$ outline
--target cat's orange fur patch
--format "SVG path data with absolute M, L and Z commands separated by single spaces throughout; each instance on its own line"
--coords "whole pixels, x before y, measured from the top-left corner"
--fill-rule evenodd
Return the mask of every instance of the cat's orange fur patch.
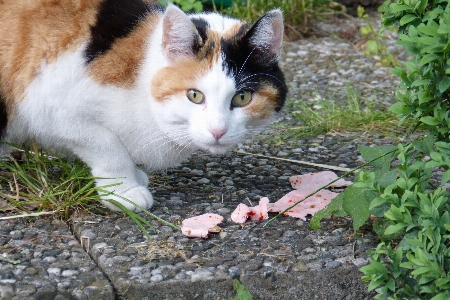
M 263 86 L 258 92 L 253 95 L 253 99 L 248 105 L 243 108 L 246 114 L 247 114 L 253 118 L 258 119 L 267 119 L 273 116 L 275 109 L 277 105 L 278 90 L 271 86 Z
M 110 84 L 120 86 L 126 88 L 131 88 L 135 82 L 138 75 L 138 69 L 145 55 L 145 48 L 149 37 L 159 19 L 159 15 L 155 14 L 148 14 L 146 20 L 141 22 L 136 29 L 132 31 L 129 35 L 123 38 L 116 40 L 109 51 L 93 60 L 89 67 L 88 73 L 93 79 L 102 84 Z
M 197 60 L 199 61 L 206 60 L 209 62 L 210 66 L 212 66 L 213 62 L 217 61 L 218 58 L 220 54 L 221 49 L 220 44 L 220 36 L 218 32 L 208 29 L 206 32 L 208 39 L 203 44 L 196 55 Z
M 153 97 L 158 101 L 162 102 L 168 99 L 172 95 L 183 93 L 184 95 L 187 90 L 196 88 L 195 84 L 196 80 L 204 75 L 211 66 L 208 60 L 197 61 L 196 59 L 183 59 L 173 65 L 164 68 L 155 75 L 151 83 L 151 89 Z
M 172 95 L 183 93 L 184 95 L 187 90 L 196 88 L 195 84 L 196 80 L 206 74 L 207 71 L 211 69 L 214 63 L 218 60 L 220 53 L 220 35 L 215 31 L 207 30 L 208 39 L 201 46 L 195 57 L 189 58 L 180 58 L 176 63 L 161 70 L 155 75 L 151 83 L 151 91 L 156 100 L 161 102 L 166 100 Z
M 16 101 L 20 101 L 26 88 L 35 77 L 42 63 L 50 63 L 63 53 L 67 51 L 75 50 L 83 41 L 87 40 L 90 33 L 90 26 L 95 23 L 98 6 L 102 0 L 35 0 L 31 1 L 9 0 L 2 0 L 0 4 L 0 92 L 6 96 L 6 103 L 9 111 Z

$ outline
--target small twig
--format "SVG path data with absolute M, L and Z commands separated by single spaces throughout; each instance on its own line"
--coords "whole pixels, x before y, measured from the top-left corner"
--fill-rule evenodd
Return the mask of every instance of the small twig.
M 52 211 L 48 212 L 44 212 L 28 213 L 19 215 L 4 217 L 0 217 L 0 220 L 6 220 L 18 218 L 33 217 L 37 216 L 53 214 L 57 212 L 58 211 Z
M 339 171 L 348 172 L 352 171 L 352 169 L 322 164 L 318 164 L 304 161 L 288 159 L 281 158 L 263 155 L 259 154 L 255 154 L 241 151 L 235 151 L 236 153 L 244 155 L 252 155 L 254 156 L 267 158 L 271 159 L 284 161 L 301 164 L 313 166 L 321 168 Z

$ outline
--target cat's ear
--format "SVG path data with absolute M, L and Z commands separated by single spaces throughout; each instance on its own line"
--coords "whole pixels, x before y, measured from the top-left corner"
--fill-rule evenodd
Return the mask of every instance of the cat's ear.
M 261 51 L 266 58 L 272 60 L 278 60 L 281 54 L 284 30 L 282 11 L 278 9 L 275 9 L 268 12 L 258 20 L 246 34 L 246 38 L 250 45 Z
M 177 58 L 193 56 L 193 45 L 199 35 L 196 28 L 187 15 L 180 9 L 177 6 L 170 4 L 166 9 L 163 19 L 163 30 L 162 43 L 163 51 L 166 57 L 170 62 L 174 62 Z

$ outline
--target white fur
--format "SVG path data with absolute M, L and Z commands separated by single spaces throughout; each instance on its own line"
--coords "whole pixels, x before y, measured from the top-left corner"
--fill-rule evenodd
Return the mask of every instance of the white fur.
M 121 197 L 126 198 L 144 208 L 149 208 L 153 202 L 152 196 L 147 188 L 148 182 L 147 176 L 140 170 L 136 168 L 136 164 L 141 164 L 150 169 L 166 168 L 174 165 L 190 155 L 195 149 L 201 149 L 216 153 L 222 153 L 241 140 L 253 125 L 241 109 L 230 110 L 230 101 L 236 91 L 233 80 L 225 75 L 222 70 L 221 61 L 217 62 L 209 73 L 199 79 L 195 88 L 203 92 L 206 97 L 205 104 L 194 104 L 185 97 L 169 99 L 161 103 L 152 98 L 150 88 L 151 79 L 157 71 L 171 63 L 163 54 L 161 42 L 163 32 L 162 19 L 151 36 L 145 59 L 141 67 L 136 85 L 131 89 L 101 85 L 90 78 L 87 74 L 83 52 L 86 45 L 82 45 L 74 52 L 64 54 L 54 62 L 48 65 L 43 64 L 39 74 L 29 86 L 24 100 L 19 103 L 13 122 L 8 128 L 6 141 L 18 143 L 33 139 L 39 142 L 44 148 L 76 154 L 89 165 L 99 187 L 117 184 L 103 189 L 107 192 L 113 192 L 117 195 L 102 194 L 104 205 L 114 210 L 118 209 L 106 199 L 112 199 L 133 210 L 140 210 Z M 215 30 L 224 31 L 234 25 L 237 21 L 211 14 L 203 14 Z M 219 140 L 212 135 L 213 131 L 227 131 Z M 177 8 L 169 7 L 169 11 Z

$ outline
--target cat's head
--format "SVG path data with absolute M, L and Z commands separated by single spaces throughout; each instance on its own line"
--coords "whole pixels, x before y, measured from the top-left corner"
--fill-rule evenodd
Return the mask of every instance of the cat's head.
M 157 118 L 161 127 L 173 141 L 190 148 L 199 148 L 215 153 L 222 153 L 243 139 L 246 135 L 259 129 L 270 122 L 275 113 L 281 109 L 286 98 L 287 90 L 283 74 L 278 64 L 282 47 L 283 33 L 283 22 L 281 10 L 271 10 L 252 25 L 215 14 L 201 14 L 189 16 L 174 6 L 169 6 L 164 13 L 162 24 L 162 41 L 161 50 L 166 61 L 166 67 L 162 68 L 154 77 L 151 84 L 151 91 L 159 108 Z

